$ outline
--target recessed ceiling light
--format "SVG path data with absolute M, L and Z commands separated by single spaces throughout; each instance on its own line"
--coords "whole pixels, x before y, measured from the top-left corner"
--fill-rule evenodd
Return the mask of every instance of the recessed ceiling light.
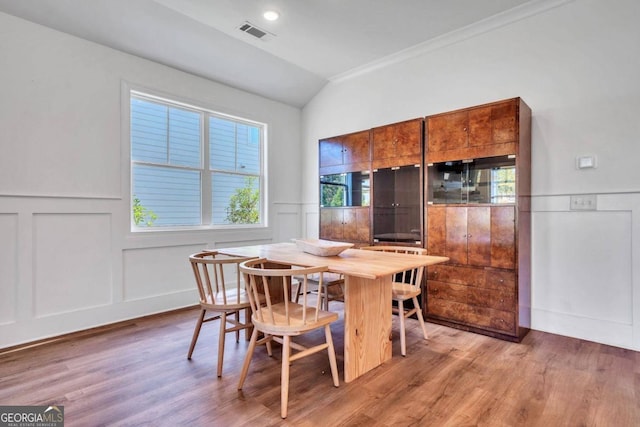
M 270 10 L 263 12 L 263 16 L 266 20 L 273 21 L 277 20 L 279 17 L 279 13 L 275 11 L 271 10 Z

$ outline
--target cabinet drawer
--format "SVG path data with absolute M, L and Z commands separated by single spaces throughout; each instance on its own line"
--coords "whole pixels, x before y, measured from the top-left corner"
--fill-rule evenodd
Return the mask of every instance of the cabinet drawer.
M 506 311 L 515 311 L 515 289 L 506 287 L 497 290 L 442 282 L 438 281 L 430 280 L 427 283 L 427 297 L 458 302 L 483 308 L 488 308 Z
M 455 266 L 439 264 L 427 268 L 427 279 L 447 283 L 467 285 L 482 288 L 499 290 L 508 289 L 515 290 L 515 272 L 511 270 L 501 270 Z
M 466 303 L 468 298 L 467 295 L 467 286 L 463 285 L 459 285 L 430 280 L 427 283 L 427 297 L 459 302 Z
M 468 322 L 467 310 L 467 305 L 463 303 L 435 298 L 429 298 L 427 302 L 428 314 L 450 320 L 466 323 Z
M 506 288 L 515 291 L 515 272 L 511 271 L 491 270 L 486 270 L 485 275 L 484 288 L 491 289 L 502 290 Z
M 446 265 L 438 264 L 427 268 L 427 279 L 456 284 L 471 285 L 480 287 L 484 285 L 485 277 L 484 270 L 479 268 L 469 268 Z
M 505 311 L 475 306 L 469 306 L 468 322 L 472 325 L 487 329 L 491 329 L 502 332 L 515 333 L 515 329 L 516 325 L 515 320 L 516 314 L 511 311 Z
M 467 303 L 474 306 L 484 307 L 506 311 L 515 311 L 515 294 L 514 289 L 505 288 L 500 290 L 487 289 L 471 287 L 467 287 Z
M 439 317 L 444 319 L 461 323 L 467 326 L 496 331 L 502 333 L 515 334 L 516 326 L 516 314 L 512 312 L 474 306 L 459 302 L 446 300 L 437 298 L 429 298 L 427 302 L 428 311 L 429 315 Z

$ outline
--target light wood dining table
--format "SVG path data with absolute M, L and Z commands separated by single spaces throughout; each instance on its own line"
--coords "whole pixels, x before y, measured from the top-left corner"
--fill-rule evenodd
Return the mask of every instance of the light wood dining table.
M 330 272 L 343 274 L 345 279 L 344 294 L 344 381 L 349 382 L 392 358 L 391 332 L 392 320 L 392 278 L 394 274 L 421 266 L 426 266 L 448 261 L 448 257 L 411 255 L 352 249 L 348 249 L 335 256 L 317 256 L 302 251 L 293 243 L 277 243 L 261 245 L 216 249 L 221 253 L 237 256 L 245 256 L 265 258 L 272 263 L 287 266 L 327 266 Z

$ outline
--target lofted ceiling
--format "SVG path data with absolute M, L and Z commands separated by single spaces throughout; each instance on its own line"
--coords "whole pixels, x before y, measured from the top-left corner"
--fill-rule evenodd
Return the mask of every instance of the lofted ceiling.
M 98 43 L 297 107 L 302 107 L 330 80 L 343 79 L 366 70 L 446 36 L 496 19 L 506 21 L 516 19 L 523 9 L 533 9 L 550 0 L 130 0 L 0 0 L 0 11 Z M 238 29 L 246 21 L 267 34 L 261 40 Z M 280 12 L 280 19 L 269 23 L 261 14 L 269 8 Z

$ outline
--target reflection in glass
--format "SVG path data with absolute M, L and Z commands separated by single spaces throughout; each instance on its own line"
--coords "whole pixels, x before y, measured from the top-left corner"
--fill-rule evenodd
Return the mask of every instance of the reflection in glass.
M 320 203 L 321 207 L 370 206 L 370 180 L 369 171 L 362 171 L 360 172 L 353 172 L 320 176 Z
M 428 165 L 428 202 L 434 204 L 464 204 L 471 203 L 502 204 L 515 203 L 516 184 L 515 173 L 515 156 L 499 156 L 495 157 L 467 160 L 451 161 L 432 164 Z

